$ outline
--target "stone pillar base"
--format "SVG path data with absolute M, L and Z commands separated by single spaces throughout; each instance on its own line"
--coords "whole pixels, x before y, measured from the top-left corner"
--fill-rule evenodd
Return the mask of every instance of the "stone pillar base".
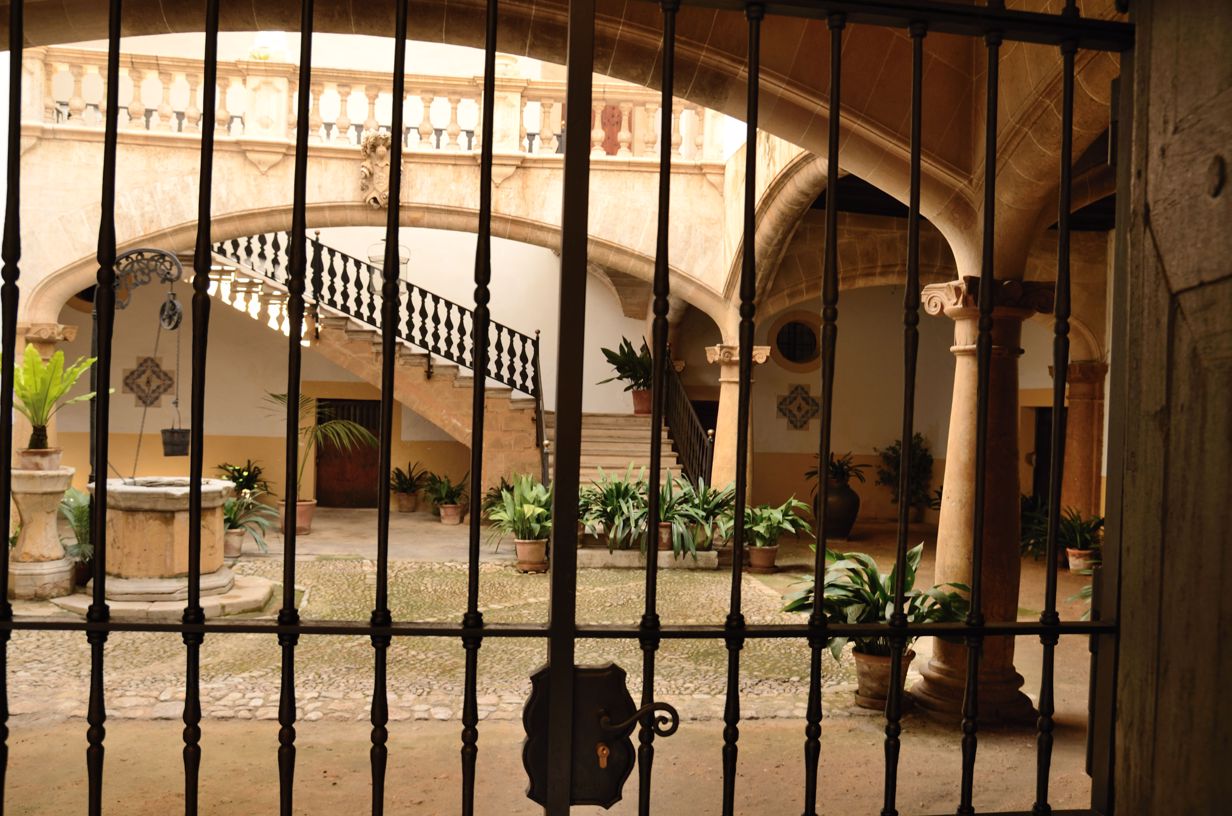
M 67 557 L 55 560 L 31 562 L 10 562 L 9 571 L 10 598 L 24 600 L 44 600 L 65 596 L 73 593 L 75 589 L 75 562 Z
M 171 601 L 185 601 L 188 595 L 188 577 L 144 578 L 126 578 L 107 575 L 105 595 L 108 601 L 150 602 Z M 234 573 L 225 565 L 213 572 L 202 574 L 200 580 L 200 595 L 205 596 L 225 594 L 231 590 L 235 582 Z M 93 579 L 86 586 L 87 595 L 92 592 Z
M 1030 699 L 1020 689 L 1024 681 L 1021 675 L 1012 669 L 1008 672 L 999 672 L 997 676 L 981 676 L 978 695 L 978 717 L 980 724 L 1026 725 L 1035 723 L 1038 715 Z M 910 692 L 920 711 L 936 720 L 953 723 L 961 722 L 966 680 L 965 664 L 955 671 L 950 665 L 930 661 L 922 671 L 923 679 L 911 688 Z

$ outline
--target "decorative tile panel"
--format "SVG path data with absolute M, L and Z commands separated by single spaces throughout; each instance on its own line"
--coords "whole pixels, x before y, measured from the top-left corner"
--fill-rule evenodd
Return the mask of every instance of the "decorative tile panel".
M 156 407 L 160 405 L 161 396 L 174 388 L 174 376 L 162 368 L 160 361 L 153 357 L 138 358 L 136 367 L 124 372 L 123 383 L 123 393 L 134 393 L 138 407 Z
M 795 430 L 807 430 L 811 420 L 820 414 L 820 404 L 818 399 L 810 394 L 809 386 L 798 384 L 792 386 L 787 394 L 779 397 L 777 403 L 777 415 L 786 419 L 790 427 Z

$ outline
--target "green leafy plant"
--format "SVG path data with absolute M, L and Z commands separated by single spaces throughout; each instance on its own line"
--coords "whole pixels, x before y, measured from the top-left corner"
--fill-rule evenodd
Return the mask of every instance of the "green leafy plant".
M 1073 508 L 1065 508 L 1058 522 L 1057 543 L 1058 549 L 1098 550 L 1101 544 L 1104 518 L 1096 515 L 1088 516 Z M 1036 559 L 1046 555 L 1049 511 L 1044 503 L 1023 495 L 1021 499 L 1020 536 L 1020 549 L 1023 555 L 1030 555 Z
M 827 479 L 833 486 L 847 486 L 853 478 L 863 484 L 866 480 L 863 471 L 868 468 L 869 464 L 855 464 L 853 453 L 849 452 L 837 458 L 831 451 L 827 468 Z M 814 516 L 819 515 L 818 503 L 819 499 L 818 466 L 815 464 L 804 472 L 805 479 L 811 482 L 810 494 L 811 498 L 811 505 Z M 819 462 L 819 456 L 814 456 Z
M 390 486 L 393 493 L 414 494 L 424 487 L 431 473 L 425 468 L 421 468 L 419 462 L 413 464 L 409 463 L 406 471 L 396 466 L 391 473 Z
M 807 505 L 792 496 L 779 506 L 763 505 L 745 507 L 745 530 L 746 542 L 753 547 L 769 547 L 776 546 L 779 538 L 785 534 L 797 535 L 802 532 L 811 532 L 811 525 L 798 513 L 809 510 Z M 721 524 L 722 534 L 726 537 L 731 535 L 734 528 L 733 514 L 727 514 Z
M 643 341 L 640 351 L 636 351 L 628 338 L 623 337 L 617 349 L 601 348 L 602 352 L 616 374 L 612 377 L 600 381 L 599 385 L 614 381 L 626 382 L 625 391 L 648 390 L 652 387 L 653 373 L 653 360 L 647 344 Z
M 867 554 L 858 552 L 838 553 L 827 550 L 822 605 L 823 614 L 828 623 L 885 623 L 893 611 L 898 565 L 888 574 L 880 572 L 874 559 Z M 969 592 L 967 585 L 956 583 L 938 585 L 926 590 L 916 590 L 914 585 L 923 550 L 923 542 L 907 552 L 904 579 L 904 611 L 910 623 L 957 622 L 967 615 L 969 604 L 963 593 Z M 814 583 L 809 577 L 804 588 L 788 596 L 784 611 L 795 612 L 812 611 L 815 601 Z M 891 648 L 888 636 L 853 638 L 855 650 L 863 654 L 891 656 Z M 837 661 L 849 638 L 836 637 L 827 642 L 832 654 Z
M 585 532 L 596 537 L 606 537 L 608 550 L 632 548 L 635 541 L 644 540 L 646 525 L 646 485 L 643 468 L 635 477 L 631 464 L 623 476 L 609 475 L 599 468 L 599 478 L 579 492 L 579 513 Z
M 252 538 L 263 554 L 268 552 L 265 536 L 278 520 L 277 510 L 259 501 L 264 492 L 256 489 L 242 491 L 237 495 L 226 499 L 223 506 L 225 526 L 227 530 L 243 530 Z
M 1091 614 L 1091 606 L 1093 601 L 1094 571 L 1089 569 L 1076 571 L 1077 574 L 1091 577 L 1091 582 L 1082 586 L 1078 592 L 1068 598 L 1069 601 L 1081 601 L 1085 602 L 1086 608 L 1081 616 L 1081 620 L 1090 620 Z
M 335 417 L 329 409 L 318 404 L 316 398 L 300 395 L 297 410 L 300 443 L 297 485 L 300 494 L 295 497 L 301 501 L 304 469 L 315 448 L 332 448 L 345 452 L 364 447 L 375 447 L 379 442 L 368 429 L 354 421 Z M 267 393 L 266 400 L 272 408 L 286 408 L 288 404 L 287 394 Z
M 932 502 L 930 490 L 934 459 L 925 436 L 916 432 L 912 437 L 910 450 L 911 462 L 907 488 L 907 502 L 911 508 L 929 508 Z M 900 469 L 902 450 L 902 439 L 897 439 L 885 449 L 875 449 L 881 461 L 877 468 L 876 485 L 887 487 L 891 492 L 892 502 L 899 503 Z
M 456 483 L 449 476 L 434 473 L 430 473 L 426 476 L 424 489 L 426 494 L 432 499 L 434 506 L 449 505 L 458 505 L 464 503 L 468 495 L 466 485 L 469 473 L 463 475 Z
M 237 494 L 250 490 L 257 490 L 268 493 L 269 484 L 263 477 L 263 468 L 253 460 L 249 459 L 242 465 L 223 463 L 218 465 L 217 470 L 226 478 L 231 481 Z
M 59 410 L 67 405 L 90 400 L 96 393 L 92 391 L 65 400 L 67 394 L 94 363 L 97 358 L 79 358 L 71 365 L 66 367 L 64 351 L 55 351 L 45 363 L 32 343 L 26 346 L 21 364 L 14 367 L 13 391 L 16 409 L 31 422 L 32 429 L 27 448 L 32 449 L 48 449 L 47 426 L 52 418 Z
M 93 556 L 93 548 L 90 536 L 90 514 L 91 498 L 86 492 L 70 487 L 65 493 L 59 504 L 59 511 L 68 523 L 75 539 L 71 542 L 62 539 L 67 556 L 78 562 L 89 562 Z
M 721 521 L 725 515 L 730 515 L 734 506 L 735 494 L 734 485 L 730 484 L 720 489 L 706 483 L 704 479 L 699 478 L 695 483 L 681 478 L 679 484 L 695 516 L 693 527 L 694 549 L 699 550 L 707 550 L 711 548 L 714 540 L 721 532 Z
M 658 511 L 660 524 L 670 524 L 671 532 L 672 550 L 677 558 L 688 552 L 696 560 L 697 544 L 695 531 L 701 522 L 698 511 L 687 488 L 688 484 L 669 473 L 660 490 Z M 643 537 L 643 550 L 645 550 L 645 538 Z M 643 528 L 647 525 L 643 522 Z
M 552 489 L 527 474 L 514 475 L 509 487 L 500 489 L 500 501 L 485 514 L 493 526 L 493 535 L 498 538 L 508 534 L 521 541 L 536 541 L 548 539 L 551 530 Z
M 481 504 L 481 512 L 485 518 L 489 516 L 489 513 L 503 501 L 502 494 L 506 491 L 512 491 L 514 484 L 501 475 L 499 484 L 491 486 L 485 492 Z

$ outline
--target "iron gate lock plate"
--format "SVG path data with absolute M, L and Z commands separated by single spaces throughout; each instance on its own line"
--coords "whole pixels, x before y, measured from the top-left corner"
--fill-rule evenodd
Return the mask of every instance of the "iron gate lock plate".
M 623 787 L 635 764 L 636 754 L 630 736 L 638 722 L 645 718 L 658 736 L 670 736 L 679 725 L 678 713 L 669 705 L 659 702 L 638 710 L 627 688 L 625 670 L 614 664 L 592 667 L 574 667 L 574 715 L 572 723 L 571 804 L 609 808 L 621 800 Z M 546 666 L 531 676 L 532 690 L 524 709 L 523 719 L 526 736 L 523 748 L 523 763 L 529 778 L 527 797 L 546 807 L 549 770 L 548 764 L 549 706 L 550 691 L 549 670 Z

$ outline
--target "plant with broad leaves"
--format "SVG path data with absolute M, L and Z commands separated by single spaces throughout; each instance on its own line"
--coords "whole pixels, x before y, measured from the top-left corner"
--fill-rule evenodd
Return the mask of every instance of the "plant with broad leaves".
M 516 540 L 535 541 L 545 540 L 549 537 L 552 525 L 552 488 L 525 474 L 514 475 L 508 488 L 500 488 L 500 500 L 485 513 L 493 527 L 493 536 L 498 538 L 511 534 Z
M 253 460 L 249 459 L 242 466 L 228 463 L 223 463 L 217 466 L 218 471 L 231 481 L 237 494 L 247 490 L 256 490 L 268 493 L 269 484 L 263 477 L 263 468 Z
M 15 408 L 30 421 L 32 429 L 27 448 L 34 450 L 44 450 L 48 448 L 47 427 L 52 417 L 65 406 L 92 399 L 96 393 L 92 391 L 65 400 L 66 395 L 95 362 L 96 358 L 79 358 L 66 368 L 64 351 L 55 351 L 48 360 L 44 361 L 32 343 L 25 347 L 21 364 L 14 367 L 13 391 Z
M 333 448 L 341 452 L 346 452 L 363 447 L 375 447 L 379 442 L 368 429 L 356 422 L 334 416 L 329 408 L 318 404 L 315 398 L 301 394 L 298 401 L 297 414 L 299 429 L 299 463 L 297 483 L 298 494 L 295 499 L 301 499 L 305 466 L 315 448 Z M 266 400 L 272 408 L 288 408 L 287 394 L 267 393 Z M 284 416 L 281 412 L 271 410 L 272 415 Z
M 468 495 L 466 486 L 469 473 L 464 474 L 456 483 L 447 475 L 432 473 L 428 473 L 425 479 L 425 492 L 432 500 L 434 506 L 438 507 L 442 505 L 458 505 L 464 503 Z
M 700 478 L 695 483 L 682 478 L 679 482 L 680 487 L 695 516 L 695 522 L 693 526 L 694 548 L 698 550 L 706 550 L 712 547 L 714 539 L 720 535 L 722 529 L 721 520 L 732 512 L 735 499 L 734 485 L 729 483 L 725 488 L 716 488 Z
M 792 496 L 779 506 L 761 505 L 746 507 L 744 528 L 746 541 L 751 547 L 771 547 L 776 546 L 780 537 L 786 534 L 798 535 L 803 532 L 812 532 L 810 524 L 800 515 L 800 511 L 808 511 L 807 505 Z M 720 534 L 724 537 L 730 537 L 734 530 L 734 511 L 723 518 L 720 525 Z
M 236 495 L 225 500 L 223 507 L 225 526 L 227 530 L 243 530 L 252 538 L 262 553 L 268 553 L 268 547 L 264 537 L 278 520 L 277 510 L 259 501 L 264 491 L 254 490 L 242 490 Z
M 616 549 L 630 549 L 635 541 L 644 540 L 646 528 L 646 502 L 647 486 L 642 468 L 635 477 L 631 463 L 623 477 L 609 474 L 599 469 L 599 478 L 579 491 L 579 517 L 586 533 L 598 537 L 606 536 L 609 551 Z
M 601 348 L 602 352 L 615 373 L 612 377 L 600 381 L 599 385 L 614 381 L 626 382 L 625 391 L 646 390 L 651 389 L 653 378 L 653 362 L 650 350 L 644 340 L 640 351 L 636 351 L 628 338 L 623 337 L 617 349 Z
M 391 471 L 390 487 L 393 492 L 405 494 L 415 494 L 424 486 L 428 479 L 430 472 L 425 468 L 420 468 L 420 463 L 417 462 L 413 464 L 408 463 L 408 468 L 404 470 L 398 466 Z
M 68 523 L 74 535 L 72 543 L 62 539 L 67 556 L 78 562 L 89 562 L 93 556 L 93 548 L 90 535 L 90 516 L 91 498 L 86 492 L 70 487 L 65 493 L 59 504 L 58 510 Z
M 931 506 L 930 489 L 934 459 L 926 438 L 921 433 L 914 433 L 912 439 L 910 449 L 910 469 L 908 475 L 907 495 L 909 507 L 923 509 Z M 875 449 L 881 461 L 877 468 L 876 485 L 887 487 L 891 492 L 892 503 L 899 503 L 900 471 L 902 452 L 902 439 L 897 439 L 885 449 Z

